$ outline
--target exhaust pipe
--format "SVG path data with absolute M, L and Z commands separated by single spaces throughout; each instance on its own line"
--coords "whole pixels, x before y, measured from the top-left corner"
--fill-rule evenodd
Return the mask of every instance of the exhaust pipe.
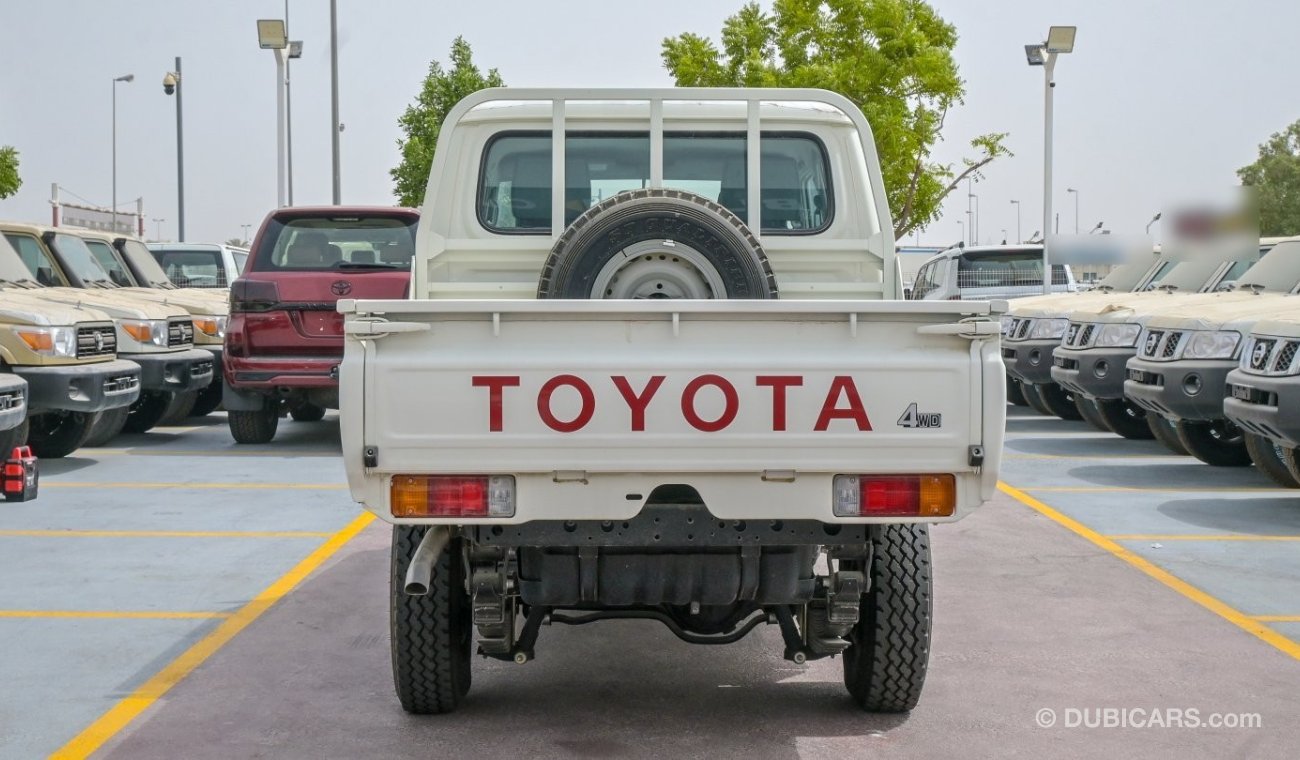
M 429 594 L 433 566 L 445 548 L 450 538 L 449 526 L 437 525 L 431 527 L 424 535 L 411 560 L 405 578 L 404 590 L 407 595 L 421 596 Z

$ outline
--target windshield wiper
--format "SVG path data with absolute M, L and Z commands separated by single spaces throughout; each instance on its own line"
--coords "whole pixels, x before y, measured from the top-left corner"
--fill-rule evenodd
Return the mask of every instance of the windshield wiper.
M 377 269 L 385 269 L 390 270 L 405 269 L 406 267 L 393 264 L 374 262 L 367 263 L 342 261 L 335 264 L 334 268 L 342 270 Z

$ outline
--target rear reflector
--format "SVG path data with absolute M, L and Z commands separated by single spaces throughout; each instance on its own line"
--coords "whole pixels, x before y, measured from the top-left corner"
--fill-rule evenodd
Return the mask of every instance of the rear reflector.
M 391 481 L 390 494 L 390 508 L 393 516 L 400 518 L 442 517 L 512 517 L 515 512 L 515 480 L 513 476 L 451 476 L 395 475 Z
M 956 497 L 955 492 L 955 476 L 950 474 L 923 474 L 919 475 L 836 475 L 833 482 L 833 513 L 840 517 L 947 517 L 954 514 Z

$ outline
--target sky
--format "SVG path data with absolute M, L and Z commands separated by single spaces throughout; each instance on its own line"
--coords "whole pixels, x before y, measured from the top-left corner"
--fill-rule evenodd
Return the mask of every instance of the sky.
M 984 132 L 1007 132 L 1014 156 L 994 162 L 977 185 L 980 243 L 1016 237 L 1016 199 L 1021 200 L 1020 236 L 1042 229 L 1043 74 L 1026 63 L 1023 46 L 1043 39 L 1051 24 L 1078 26 L 1076 49 L 1057 63 L 1054 193 L 1061 232 L 1087 231 L 1099 222 L 1119 234 L 1140 234 L 1154 213 L 1175 200 L 1219 196 L 1236 183 L 1235 169 L 1254 160 L 1259 144 L 1300 117 L 1300 66 L 1296 66 L 1295 30 L 1300 28 L 1300 4 L 1290 0 L 931 0 L 961 37 L 954 53 L 966 85 L 965 103 L 948 116 L 934 159 L 955 165 L 972 152 L 968 140 Z M 163 94 L 162 78 L 182 56 L 187 240 L 209 242 L 241 237 L 276 205 L 274 57 L 257 46 L 255 19 L 284 17 L 284 0 L 3 1 L 0 5 L 0 143 L 20 150 L 23 188 L 0 204 L 0 219 L 46 221 L 52 182 L 76 197 L 107 207 L 112 193 L 113 78 L 134 73 L 134 82 L 117 84 L 117 198 L 124 208 L 143 197 L 148 237 L 177 238 L 175 98 Z M 397 119 L 415 96 L 432 60 L 445 61 L 454 36 L 465 35 L 481 67 L 498 69 L 508 86 L 671 86 L 659 56 L 662 38 L 689 31 L 717 37 L 723 21 L 743 0 L 600 0 L 453 2 L 442 0 L 338 0 L 342 201 L 351 204 L 394 204 L 389 169 L 399 161 Z M 331 194 L 328 0 L 289 0 L 289 37 L 304 40 L 304 56 L 291 64 L 294 203 L 329 203 Z M 962 239 L 969 201 L 965 188 L 946 199 L 943 217 L 906 243 L 949 244 Z

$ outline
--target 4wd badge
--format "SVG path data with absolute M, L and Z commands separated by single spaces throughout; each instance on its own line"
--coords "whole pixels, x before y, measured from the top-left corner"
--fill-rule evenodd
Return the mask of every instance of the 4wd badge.
M 942 414 L 935 412 L 919 412 L 917 403 L 913 402 L 898 420 L 897 425 L 906 428 L 942 428 Z

